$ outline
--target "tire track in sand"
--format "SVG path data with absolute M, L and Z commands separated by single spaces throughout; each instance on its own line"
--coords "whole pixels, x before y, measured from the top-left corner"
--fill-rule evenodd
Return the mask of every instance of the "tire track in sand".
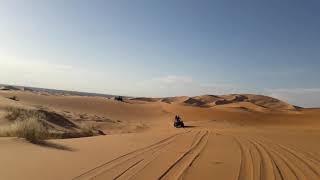
M 282 144 L 276 143 L 263 137 L 263 138 L 254 136 L 240 135 L 232 133 L 231 135 L 236 141 L 241 151 L 241 155 L 240 168 L 238 178 L 239 180 L 264 179 L 272 179 L 277 180 L 288 179 L 307 180 L 320 179 L 320 165 L 318 159 L 307 152 L 302 151 L 286 146 Z M 260 161 L 260 172 L 258 169 L 258 161 Z M 256 150 L 258 153 L 257 155 Z
M 236 137 L 233 135 L 239 146 L 241 150 L 241 158 L 239 174 L 238 179 L 241 180 L 264 179 L 268 180 L 297 179 L 307 179 L 305 174 L 297 167 L 291 159 L 287 157 L 287 153 L 274 148 L 274 145 L 272 145 L 260 140 L 256 140 L 256 138 L 248 137 Z M 260 167 L 259 167 L 253 163 L 258 160 L 256 159 L 260 159 Z M 255 151 L 259 152 L 255 156 L 251 153 Z M 315 179 L 315 176 L 310 176 L 311 179 Z M 259 172 L 261 174 L 256 174 Z M 260 168 L 260 170 L 256 169 Z
M 262 179 L 272 180 L 281 179 L 281 175 L 280 171 L 276 168 L 274 168 L 275 164 L 273 160 L 267 151 L 259 146 L 258 146 L 247 139 L 242 137 L 243 138 L 233 136 L 233 137 L 239 146 L 241 152 L 240 171 L 239 169 L 238 179 L 241 180 L 254 180 L 259 179 L 264 180 Z
M 187 131 L 185 132 L 184 132 L 172 135 L 155 143 L 145 147 L 135 150 L 120 156 L 114 159 L 96 167 L 87 171 L 84 173 L 72 179 L 75 179 L 73 180 L 87 179 L 91 179 L 96 177 L 100 174 L 106 171 L 111 168 L 124 163 L 134 158 L 147 152 L 154 151 L 160 148 L 160 149 L 165 147 L 171 143 L 172 143 L 175 137 L 185 134 L 192 132 L 191 131 Z
M 308 152 L 299 151 L 293 148 L 288 147 L 278 143 L 274 143 L 269 140 L 268 140 L 264 138 L 260 138 L 269 143 L 271 143 L 276 146 L 277 146 L 281 149 L 290 154 L 296 158 L 300 161 L 309 169 L 320 178 L 320 164 L 319 160 L 315 157 L 307 153 Z
M 255 141 L 248 140 L 259 152 L 259 153 L 262 158 L 262 160 L 261 165 L 262 163 L 261 170 L 261 179 L 271 179 L 280 180 L 284 179 L 282 174 L 277 163 L 276 163 L 274 159 L 271 155 L 270 152 L 260 145 L 254 142 Z
M 272 158 L 279 168 L 283 178 L 292 180 L 295 179 L 300 180 L 306 179 L 305 175 L 302 172 L 299 168 L 293 165 L 294 163 L 283 154 L 284 153 L 277 150 L 276 150 L 269 145 L 271 144 L 266 144 L 265 142 L 261 142 L 258 140 L 251 138 L 250 139 L 251 142 L 256 144 L 262 148 L 270 154 Z
M 209 135 L 209 130 L 204 130 L 206 131 L 202 131 L 202 133 L 187 151 L 180 156 L 175 162 L 168 167 L 166 171 L 162 173 L 158 179 L 182 179 L 183 176 L 191 165 L 199 156 L 205 147 L 208 141 Z
M 297 151 L 292 148 L 285 146 L 281 144 L 275 143 L 265 139 L 266 138 L 258 138 L 261 140 L 257 140 L 260 144 L 264 142 L 264 144 L 268 145 L 268 148 L 271 148 L 279 154 L 281 154 L 286 160 L 287 158 L 289 162 L 290 160 L 290 165 L 294 169 L 292 170 L 297 169 L 296 171 L 298 178 L 303 179 L 320 179 L 320 172 L 319 165 L 315 160 L 311 159 L 308 157 L 302 152 Z
M 267 179 L 280 180 L 284 179 L 282 172 L 281 172 L 279 167 L 275 160 L 269 151 L 265 148 L 251 139 L 249 138 L 246 140 L 253 145 L 258 151 L 260 156 L 262 157 L 261 164 L 262 164 L 261 169 L 260 179 Z
M 254 170 L 253 167 L 253 163 L 252 156 L 249 151 L 244 144 L 242 140 L 239 139 L 241 138 L 237 138 L 233 136 L 234 139 L 238 145 L 241 151 L 240 157 L 241 155 L 240 162 L 240 167 L 238 176 L 238 180 L 253 180 L 253 174 Z

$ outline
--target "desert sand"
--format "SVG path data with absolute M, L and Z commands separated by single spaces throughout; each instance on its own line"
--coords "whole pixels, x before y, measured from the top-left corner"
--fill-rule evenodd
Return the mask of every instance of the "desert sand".
M 5 109 L 9 106 L 26 108 L 41 109 L 59 114 L 72 122 L 84 122 L 97 127 L 107 135 L 66 139 L 49 139 L 46 144 L 34 144 L 20 138 L 12 137 L 0 137 L 0 179 L 8 180 L 21 179 L 40 180 L 77 179 L 182 179 L 253 180 L 276 180 L 281 179 L 292 180 L 296 179 L 315 180 L 320 179 L 320 109 L 315 108 L 311 109 L 297 107 L 269 97 L 248 94 L 217 96 L 208 95 L 192 97 L 156 98 L 142 98 L 126 99 L 125 103 L 102 97 L 68 96 L 11 90 L 0 91 L 0 126 L 11 124 L 5 117 Z M 178 113 L 186 124 L 186 128 L 177 129 L 173 127 L 173 119 Z M 15 95 L 19 101 L 7 99 Z

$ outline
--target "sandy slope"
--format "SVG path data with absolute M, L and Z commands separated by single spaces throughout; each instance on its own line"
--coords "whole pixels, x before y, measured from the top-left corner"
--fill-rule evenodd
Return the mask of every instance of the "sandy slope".
M 204 96 L 193 97 L 194 100 L 200 101 L 209 106 L 203 107 L 203 103 L 198 106 L 186 104 L 188 97 L 184 97 L 160 99 L 137 99 L 124 103 L 97 97 L 82 97 L 41 95 L 24 92 L 0 92 L 0 96 L 5 97 L 16 95 L 21 101 L 15 102 L 0 97 L 0 111 L 8 105 L 44 108 L 61 113 L 66 112 L 75 122 L 80 114 L 87 114 L 89 120 L 97 116 L 121 121 L 118 125 L 105 123 L 99 124 L 109 135 L 86 138 L 55 140 L 50 140 L 44 145 L 35 145 L 16 138 L 0 138 L 0 179 L 231 179 L 240 179 L 244 180 L 257 179 L 320 179 L 320 146 L 318 142 L 320 137 L 320 109 L 296 109 L 291 105 L 261 96 L 246 95 L 249 100 L 244 102 L 242 97 L 231 95 L 222 97 L 225 101 L 233 101 L 217 106 L 214 102 L 221 97 Z M 181 115 L 189 127 L 183 129 L 173 129 L 172 124 L 172 118 L 177 114 Z M 0 117 L 0 122 L 5 123 L 4 119 Z M 123 131 L 109 130 L 111 129 L 120 129 Z

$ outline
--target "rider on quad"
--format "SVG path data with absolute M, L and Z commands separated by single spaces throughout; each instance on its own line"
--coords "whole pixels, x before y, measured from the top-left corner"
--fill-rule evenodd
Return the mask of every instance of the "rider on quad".
M 179 128 L 184 128 L 184 124 L 180 117 L 177 115 L 175 116 L 174 127 Z

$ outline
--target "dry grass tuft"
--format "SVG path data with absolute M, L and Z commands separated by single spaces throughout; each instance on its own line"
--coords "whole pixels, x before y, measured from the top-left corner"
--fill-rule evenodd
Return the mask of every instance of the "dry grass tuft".
M 10 99 L 14 101 L 18 101 L 20 100 L 16 97 L 18 96 L 11 96 L 13 97 L 8 97 L 8 99 Z
M 0 128 L 0 136 L 17 137 L 25 138 L 27 140 L 31 142 L 36 143 L 41 141 L 49 137 L 49 134 L 45 127 L 42 125 L 41 120 L 36 117 L 27 117 L 27 118 L 21 121 L 16 121 L 12 124 L 8 126 Z
M 93 136 L 97 135 L 97 133 L 94 126 L 92 126 L 84 124 L 80 124 L 79 126 L 80 132 L 83 136 Z
M 49 121 L 51 123 L 55 123 L 59 124 L 56 118 L 53 122 L 49 113 L 46 114 L 44 111 L 23 109 L 19 108 L 14 108 L 10 107 L 12 108 L 7 108 L 7 113 L 6 118 L 13 122 L 10 126 L 0 127 L 0 137 L 17 137 L 24 138 L 29 141 L 33 143 L 39 143 L 45 139 L 56 138 L 70 138 L 85 137 L 99 135 L 99 132 L 93 127 L 85 124 L 75 125 L 76 129 L 73 129 L 74 127 L 68 130 L 60 131 L 56 129 L 52 129 L 52 126 L 48 125 Z
M 33 118 L 41 120 L 44 120 L 45 118 L 45 114 L 36 110 L 32 110 L 19 108 L 10 107 L 5 110 L 7 110 L 7 114 L 6 117 L 8 120 L 15 121 L 23 121 L 29 118 Z

